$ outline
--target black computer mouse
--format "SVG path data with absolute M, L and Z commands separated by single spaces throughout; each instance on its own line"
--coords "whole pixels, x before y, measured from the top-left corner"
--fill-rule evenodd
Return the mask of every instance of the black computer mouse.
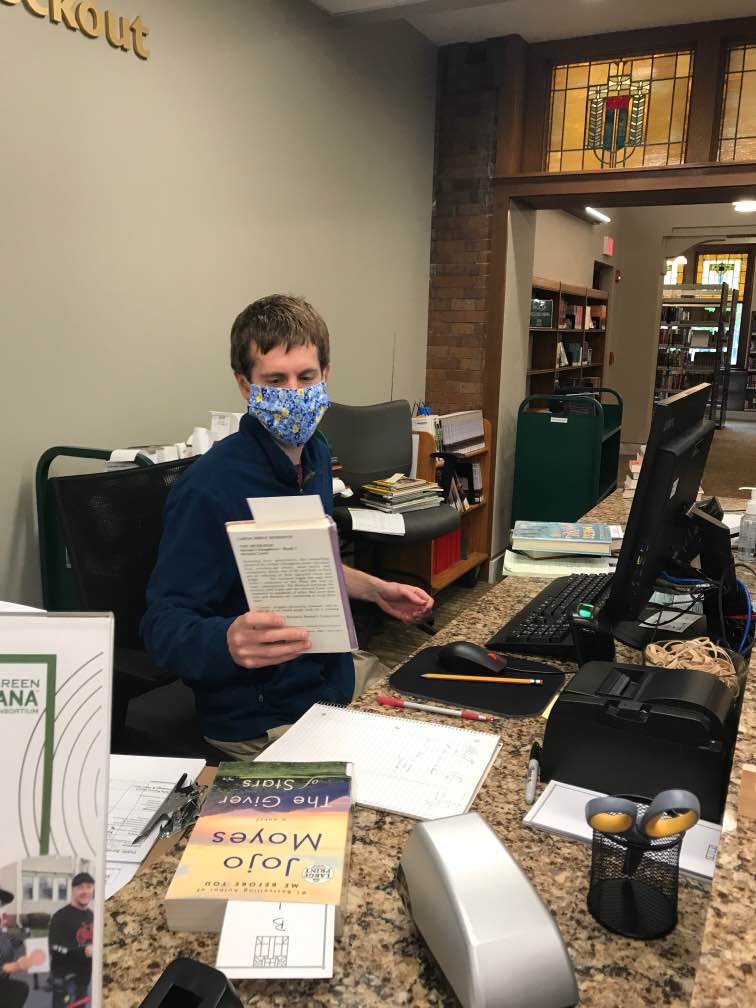
M 507 668 L 506 659 L 480 645 L 463 641 L 455 641 L 441 647 L 438 656 L 438 662 L 447 672 L 454 673 L 475 675 L 494 674 L 503 674 Z
M 532 661 L 516 656 L 498 654 L 480 645 L 463 641 L 454 641 L 440 648 L 437 659 L 438 663 L 447 672 L 452 674 L 485 675 L 491 674 L 498 675 L 510 673 L 539 674 L 562 674 L 560 669 L 537 661 Z

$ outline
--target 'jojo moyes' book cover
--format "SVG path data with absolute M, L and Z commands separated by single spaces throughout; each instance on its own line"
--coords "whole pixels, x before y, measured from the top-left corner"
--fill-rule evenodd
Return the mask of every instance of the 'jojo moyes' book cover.
M 340 905 L 345 888 L 351 829 L 351 764 L 335 762 L 305 763 L 222 762 L 165 897 L 168 927 L 178 931 L 220 931 L 226 903 L 230 900 L 258 900 Z

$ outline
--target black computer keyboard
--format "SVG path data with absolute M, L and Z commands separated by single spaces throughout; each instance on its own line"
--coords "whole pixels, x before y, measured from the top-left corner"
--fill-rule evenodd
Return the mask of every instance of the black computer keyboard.
M 569 619 L 570 614 L 575 612 L 580 603 L 588 603 L 598 610 L 608 595 L 612 574 L 596 575 L 572 575 L 555 579 L 511 620 L 506 624 L 488 641 L 486 646 L 494 650 L 555 657 L 570 660 L 576 658 Z

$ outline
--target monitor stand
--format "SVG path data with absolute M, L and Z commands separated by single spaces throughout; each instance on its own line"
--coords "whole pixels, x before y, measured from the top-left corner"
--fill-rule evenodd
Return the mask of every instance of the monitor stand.
M 743 609 L 736 578 L 731 543 L 730 529 L 721 521 L 723 511 L 717 499 L 713 497 L 691 507 L 685 516 L 685 534 L 683 544 L 669 565 L 670 573 L 681 578 L 695 578 L 702 574 L 712 581 L 722 582 L 722 609 L 725 619 Z M 690 639 L 705 635 L 715 641 L 722 640 L 722 628 L 719 610 L 718 591 L 713 589 L 705 594 L 703 601 L 704 614 L 694 623 L 682 630 L 673 630 L 662 626 L 658 628 L 641 625 L 656 610 L 645 608 L 637 621 L 620 621 L 612 627 L 613 636 L 620 642 L 641 651 L 649 642 L 673 639 Z M 736 626 L 731 631 L 726 623 L 728 637 L 726 647 L 736 649 L 743 631 Z M 690 565 L 695 557 L 700 557 L 700 569 Z
M 650 643 L 655 642 L 661 643 L 667 640 L 686 640 L 704 636 L 711 636 L 708 627 L 708 619 L 705 614 L 699 615 L 696 621 L 683 629 L 672 629 L 663 625 L 659 628 L 643 625 L 645 620 L 653 616 L 659 610 L 648 608 L 642 612 L 638 621 L 621 621 L 613 627 L 612 632 L 617 642 L 641 651 Z M 716 630 L 715 637 L 721 636 L 721 632 Z M 664 625 L 665 618 L 671 620 L 671 616 L 661 618 Z

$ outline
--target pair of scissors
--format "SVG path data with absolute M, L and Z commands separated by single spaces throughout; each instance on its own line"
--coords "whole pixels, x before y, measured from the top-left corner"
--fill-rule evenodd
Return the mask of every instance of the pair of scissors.
M 176 785 L 150 819 L 138 836 L 132 841 L 132 845 L 142 842 L 152 833 L 156 826 L 161 825 L 160 837 L 169 836 L 186 824 L 188 814 L 196 806 L 201 790 L 193 783 L 185 784 L 187 774 L 182 774 Z
M 626 836 L 631 842 L 646 843 L 650 840 L 667 838 L 681 834 L 692 828 L 700 818 L 700 803 L 692 792 L 681 789 L 668 789 L 657 794 L 640 817 L 637 804 L 629 799 L 616 796 L 601 796 L 590 800 L 586 805 L 585 813 L 587 822 L 593 829 L 606 834 Z

